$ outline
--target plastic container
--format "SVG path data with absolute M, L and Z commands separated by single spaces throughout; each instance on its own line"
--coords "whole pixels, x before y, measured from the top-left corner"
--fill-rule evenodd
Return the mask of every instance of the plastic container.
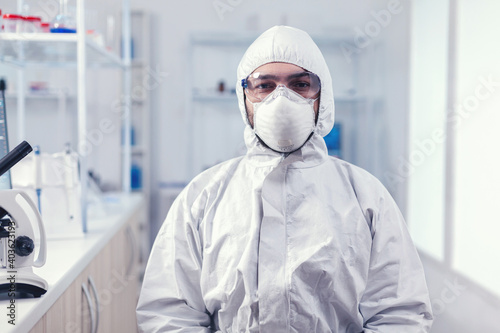
M 103 35 L 99 32 L 95 30 L 87 30 L 87 37 L 98 45 L 102 47 L 105 47 L 105 44 Z
M 23 32 L 24 19 L 23 16 L 16 14 L 4 14 L 3 17 L 4 32 L 9 33 L 19 33 Z
M 24 22 L 24 26 L 23 28 L 24 32 L 29 33 L 34 33 L 41 32 L 41 27 L 42 21 L 40 17 L 34 16 L 27 16 L 23 18 Z
M 131 168 L 131 189 L 134 190 L 138 190 L 142 188 L 142 172 L 141 167 L 134 163 L 132 163 Z
M 328 150 L 328 154 L 331 156 L 336 156 L 334 157 L 342 158 L 342 124 L 337 122 L 329 134 L 324 137 L 324 140 L 326 144 Z
M 46 33 L 50 33 L 50 23 L 46 22 L 42 22 L 40 28 L 41 32 Z
M 130 143 L 132 146 L 136 145 L 135 134 L 135 130 L 133 126 L 130 129 Z M 121 140 L 122 144 L 122 146 L 125 140 L 125 131 L 123 127 L 122 130 L 122 136 Z

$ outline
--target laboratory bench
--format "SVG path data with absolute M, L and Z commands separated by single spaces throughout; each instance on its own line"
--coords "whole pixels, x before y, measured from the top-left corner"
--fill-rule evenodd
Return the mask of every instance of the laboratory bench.
M 47 244 L 47 260 L 43 267 L 34 269 L 35 273 L 46 280 L 48 284 L 48 291 L 39 298 L 15 299 L 15 326 L 8 324 L 7 307 L 11 302 L 7 299 L 0 300 L 0 332 L 36 332 L 56 333 L 69 332 L 137 332 L 135 310 L 145 258 L 141 250 L 142 235 L 147 232 L 145 200 L 141 193 L 115 194 L 106 196 L 105 213 L 98 217 L 88 216 L 88 232 L 80 237 L 74 237 L 66 239 L 48 239 Z

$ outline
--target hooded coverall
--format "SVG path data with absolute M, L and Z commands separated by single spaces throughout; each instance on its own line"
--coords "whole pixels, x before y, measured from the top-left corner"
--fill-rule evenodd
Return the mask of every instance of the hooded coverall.
M 307 33 L 290 27 L 278 26 L 263 33 L 249 48 L 242 59 L 237 72 L 237 92 L 241 114 L 247 125 L 244 134 L 247 151 L 245 155 L 217 165 L 195 177 L 174 202 L 156 239 L 149 260 L 137 309 L 138 324 L 143 332 L 339 332 L 423 333 L 430 329 L 432 316 L 428 292 L 421 263 L 402 216 L 391 196 L 377 179 L 362 169 L 336 158 L 328 156 L 323 136 L 331 130 L 334 120 L 334 102 L 331 76 L 321 52 Z M 258 141 L 247 119 L 241 81 L 260 66 L 272 62 L 284 62 L 293 64 L 318 75 L 321 81 L 321 90 L 318 120 L 314 133 L 302 148 L 288 155 L 274 152 Z

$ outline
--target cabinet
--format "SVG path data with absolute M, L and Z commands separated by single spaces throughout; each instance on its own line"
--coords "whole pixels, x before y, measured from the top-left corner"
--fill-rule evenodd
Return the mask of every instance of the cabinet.
M 85 22 L 85 0 L 76 0 L 76 13 L 77 33 L 71 34 L 27 33 L 0 33 L 0 61 L 18 67 L 17 72 L 18 81 L 17 98 L 18 141 L 24 140 L 26 135 L 25 121 L 27 117 L 25 107 L 25 100 L 26 94 L 24 84 L 25 71 L 31 70 L 35 67 L 67 69 L 76 70 L 76 96 L 77 112 L 76 119 L 77 143 L 74 149 L 79 153 L 80 169 L 82 215 L 81 219 L 83 232 L 87 232 L 87 208 L 88 159 L 91 149 L 95 149 L 101 144 L 93 142 L 89 136 L 102 128 L 89 128 L 88 117 L 89 113 L 87 89 L 88 77 L 87 71 L 89 67 L 105 68 L 110 66 L 121 70 L 123 74 L 122 85 L 122 99 L 118 129 L 123 128 L 123 148 L 120 155 L 120 149 L 116 146 L 117 158 L 121 159 L 121 187 L 124 192 L 130 192 L 131 158 L 131 74 L 130 0 L 122 0 L 122 27 L 123 53 L 121 57 L 107 49 L 87 36 Z M 17 6 L 19 13 L 23 7 L 23 0 L 17 0 Z
M 29 331 L 34 333 L 85 332 L 137 332 L 135 309 L 138 297 L 140 278 L 144 263 L 140 253 L 139 240 L 145 219 L 145 209 L 140 209 L 129 220 L 72 283 L 34 327 Z

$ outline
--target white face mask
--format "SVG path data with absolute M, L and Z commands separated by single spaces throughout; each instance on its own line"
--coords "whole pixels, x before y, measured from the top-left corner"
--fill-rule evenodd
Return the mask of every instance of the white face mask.
M 314 102 L 318 99 L 306 99 L 283 85 L 280 85 L 260 102 L 256 103 L 249 102 L 253 105 L 254 113 L 254 132 L 267 146 L 276 151 L 288 153 L 299 149 L 307 140 L 313 132 L 315 128 L 315 121 Z

